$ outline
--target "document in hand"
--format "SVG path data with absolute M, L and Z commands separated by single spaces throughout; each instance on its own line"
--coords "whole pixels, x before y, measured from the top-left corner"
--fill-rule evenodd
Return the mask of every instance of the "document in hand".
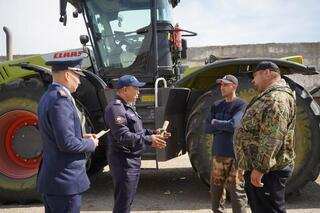
M 98 139 L 110 131 L 110 129 L 106 130 L 103 130 L 99 132 L 96 136 Z
M 165 120 L 162 128 L 163 131 L 167 131 L 166 130 L 169 124 L 169 121 L 166 120 L 166 122 Z
M 162 136 L 163 136 L 165 131 L 167 130 L 169 123 L 170 122 L 166 120 L 166 122 L 165 120 L 163 126 L 160 130 L 161 137 Z

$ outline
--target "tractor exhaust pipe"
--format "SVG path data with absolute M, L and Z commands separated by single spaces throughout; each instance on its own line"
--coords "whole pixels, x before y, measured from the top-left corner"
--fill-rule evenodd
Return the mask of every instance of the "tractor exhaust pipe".
M 5 31 L 6 37 L 6 54 L 7 60 L 13 60 L 12 47 L 12 38 L 11 33 L 8 27 L 4 26 L 3 29 L 4 33 Z

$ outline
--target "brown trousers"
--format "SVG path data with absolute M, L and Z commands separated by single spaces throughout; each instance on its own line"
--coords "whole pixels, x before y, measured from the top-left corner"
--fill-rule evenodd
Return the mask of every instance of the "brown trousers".
M 230 157 L 213 156 L 212 160 L 211 183 L 211 187 L 212 211 L 215 213 L 222 213 L 224 209 L 224 201 L 223 196 L 224 188 L 228 193 L 231 200 L 233 213 L 247 213 L 247 198 L 244 189 L 244 184 L 243 171 L 236 168 L 235 159 Z

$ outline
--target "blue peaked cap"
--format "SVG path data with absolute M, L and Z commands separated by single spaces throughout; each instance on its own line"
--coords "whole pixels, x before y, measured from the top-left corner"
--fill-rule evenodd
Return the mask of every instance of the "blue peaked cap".
M 65 70 L 69 70 L 73 71 L 78 74 L 82 76 L 86 76 L 85 75 L 82 71 L 81 67 L 82 61 L 84 59 L 80 58 L 72 59 L 68 58 L 70 59 L 61 60 L 57 60 L 47 61 L 45 64 L 52 67 L 52 72 L 62 71 Z
M 123 87 L 129 86 L 140 87 L 144 86 L 147 83 L 138 81 L 136 77 L 132 75 L 123 75 L 125 76 L 121 76 L 118 81 L 116 86 L 118 90 L 119 89 Z

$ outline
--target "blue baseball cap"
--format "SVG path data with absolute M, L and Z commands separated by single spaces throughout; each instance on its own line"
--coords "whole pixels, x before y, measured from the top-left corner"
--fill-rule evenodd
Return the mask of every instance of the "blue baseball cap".
M 123 87 L 129 86 L 140 87 L 144 86 L 147 83 L 138 81 L 136 77 L 132 75 L 123 75 L 125 76 L 121 76 L 118 81 L 116 86 L 118 90 L 119 89 Z
M 82 76 L 85 76 L 81 68 L 81 64 L 83 59 L 81 58 L 72 59 L 68 58 L 70 59 L 58 60 L 47 61 L 45 64 L 47 65 L 52 67 L 51 68 L 52 72 L 56 72 L 65 70 L 69 70 L 74 72 Z

